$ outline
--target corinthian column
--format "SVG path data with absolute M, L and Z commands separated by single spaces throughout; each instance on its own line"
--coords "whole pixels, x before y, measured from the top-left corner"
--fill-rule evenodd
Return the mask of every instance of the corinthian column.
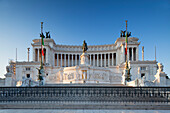
M 114 64 L 113 60 L 114 61 L 114 59 L 113 58 L 115 57 L 113 57 L 114 53 L 112 53 L 112 67 Z
M 56 66 L 56 61 L 55 56 L 56 54 L 54 52 L 53 57 L 53 66 Z
M 57 52 L 57 66 L 59 66 L 59 54 Z
M 62 52 L 61 54 L 61 68 L 62 66 Z
M 68 68 L 70 65 L 70 54 L 68 54 Z
M 73 53 L 72 55 L 72 67 L 73 65 Z
M 35 61 L 36 57 L 36 53 L 35 55 L 36 52 L 34 51 L 36 51 L 34 47 L 33 49 L 33 61 Z M 17 53 L 17 48 L 16 51 Z
M 99 54 L 97 54 L 97 66 L 99 66 Z
M 77 65 L 77 54 L 75 54 L 75 65 Z
M 90 66 L 91 64 L 91 54 L 89 55 L 90 57 Z
M 134 61 L 134 57 L 133 46 L 132 49 L 132 61 Z
M 101 65 L 100 65 L 102 68 L 102 62 L 103 58 L 102 57 L 102 53 L 101 55 Z
M 104 67 L 106 67 L 106 52 L 104 55 Z
M 66 67 L 66 54 L 64 54 L 64 67 Z
M 110 53 L 108 53 L 108 68 L 110 65 Z
M 79 66 L 80 64 L 80 60 L 81 62 L 80 58 L 81 54 L 79 54 Z
M 136 50 L 136 54 L 135 52 L 136 56 L 135 54 L 136 58 L 136 61 L 138 61 L 139 57 L 138 53 L 139 55 L 138 48 L 137 46 Z
M 95 54 L 93 54 L 93 66 L 95 66 Z
M 37 61 L 39 61 L 39 49 L 37 49 Z

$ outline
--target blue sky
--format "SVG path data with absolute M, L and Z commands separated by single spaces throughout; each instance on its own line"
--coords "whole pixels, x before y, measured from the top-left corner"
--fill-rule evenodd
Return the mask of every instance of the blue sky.
M 157 49 L 157 61 L 163 63 L 165 72 L 170 75 L 170 33 L 170 0 L 0 0 L 0 54 L 0 76 L 2 76 L 6 73 L 5 68 L 8 63 L 9 59 L 15 60 L 15 51 L 17 47 L 18 53 L 18 61 L 22 61 L 27 60 L 27 48 L 31 47 L 32 39 L 39 38 L 40 28 L 40 22 L 43 21 L 44 23 L 44 31 L 50 31 L 52 37 L 57 44 L 80 45 L 82 44 L 83 40 L 87 40 L 88 45 L 111 44 L 118 38 L 120 34 L 120 30 L 125 30 L 125 20 L 128 20 L 128 30 L 132 32 L 132 36 L 137 37 L 141 43 L 139 53 L 139 57 L 141 60 L 141 47 L 144 46 L 145 48 L 145 60 L 154 60 L 155 53 L 155 45 Z M 32 58 L 32 52 L 31 54 L 31 60 Z

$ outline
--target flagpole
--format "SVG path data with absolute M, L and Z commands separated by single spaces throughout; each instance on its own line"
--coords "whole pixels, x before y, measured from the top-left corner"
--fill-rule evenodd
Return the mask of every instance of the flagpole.
M 126 73 L 125 76 L 126 74 L 125 83 L 125 85 L 127 80 L 128 82 L 132 80 L 131 79 L 130 75 L 131 77 L 130 72 L 131 68 L 129 68 L 128 63 L 128 36 L 130 35 L 127 30 L 127 20 L 125 21 L 126 23 L 126 39 L 125 37 L 126 45 L 126 60 L 125 69 Z
M 127 39 L 124 40 L 127 40 L 126 44 L 127 53 L 126 54 L 126 70 L 128 67 L 128 43 L 127 45 L 128 42 L 127 31 L 127 20 L 125 21 L 126 23 L 126 37 Z
M 17 47 L 16 49 L 16 63 L 17 61 Z
M 43 22 L 41 22 L 41 69 L 43 66 L 42 53 L 42 48 L 43 50 L 42 46 L 42 42 L 43 38 L 42 40 L 43 36 Z
M 155 47 L 155 62 L 156 60 L 156 45 Z

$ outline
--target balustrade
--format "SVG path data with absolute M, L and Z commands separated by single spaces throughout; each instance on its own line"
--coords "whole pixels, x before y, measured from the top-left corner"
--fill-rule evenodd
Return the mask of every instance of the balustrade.
M 3 102 L 26 101 L 79 101 L 100 102 L 148 102 L 153 102 L 170 103 L 170 88 L 168 87 L 122 87 L 98 86 L 77 86 L 73 87 L 65 86 L 59 86 L 55 87 L 1 87 L 0 90 L 0 103 Z

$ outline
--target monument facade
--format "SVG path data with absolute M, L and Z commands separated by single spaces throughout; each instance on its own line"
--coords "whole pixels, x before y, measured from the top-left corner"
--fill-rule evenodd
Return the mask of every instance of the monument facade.
M 128 33 L 128 47 L 126 50 L 126 32 L 121 31 L 121 35 L 113 44 L 101 45 L 88 45 L 84 40 L 83 46 L 71 45 L 60 45 L 55 43 L 54 39 L 52 39 L 48 31 L 46 34 L 46 37 L 43 38 L 44 42 L 44 47 L 43 52 L 44 56 L 43 58 L 41 54 L 42 40 L 40 39 L 34 39 L 32 45 L 33 58 L 32 61 L 14 62 L 10 62 L 10 64 L 7 68 L 7 73 L 5 74 L 6 78 L 4 79 L 0 79 L 1 86 L 22 86 L 24 83 L 24 86 L 35 86 L 37 85 L 36 81 L 39 73 L 37 69 L 41 66 L 41 60 L 42 58 L 44 73 L 44 85 L 69 84 L 107 84 L 115 86 L 170 86 L 170 80 L 167 75 L 167 74 L 163 72 L 163 65 L 155 60 L 150 61 L 146 60 L 139 60 L 139 47 L 140 43 L 138 38 L 134 37 L 130 37 L 132 32 Z M 125 72 L 126 74 L 125 66 L 128 58 L 128 64 L 130 77 L 130 81 L 126 81 L 126 77 Z M 30 81 L 26 85 L 24 81 Z

